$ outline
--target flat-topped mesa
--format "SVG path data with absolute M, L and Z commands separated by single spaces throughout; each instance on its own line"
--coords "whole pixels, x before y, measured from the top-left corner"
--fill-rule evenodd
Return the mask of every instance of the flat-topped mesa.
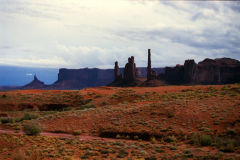
M 128 58 L 128 62 L 125 66 L 124 71 L 123 80 L 126 82 L 130 82 L 135 81 L 138 75 L 138 72 L 136 68 L 136 64 L 134 62 L 134 57 L 132 56 Z
M 118 81 L 122 79 L 122 75 L 120 74 L 120 70 L 118 65 L 118 61 L 115 62 L 114 73 L 114 77 L 115 81 Z
M 157 75 L 155 71 L 153 69 L 152 71 L 151 64 L 151 49 L 148 49 L 148 59 L 147 74 L 147 79 L 148 81 L 151 80 L 157 79 Z

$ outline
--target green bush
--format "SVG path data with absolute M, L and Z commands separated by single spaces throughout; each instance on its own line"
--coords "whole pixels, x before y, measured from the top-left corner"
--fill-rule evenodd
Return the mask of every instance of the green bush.
M 210 146 L 211 145 L 213 140 L 212 140 L 211 136 L 207 135 L 201 135 L 200 138 L 200 144 L 203 146 Z
M 40 115 L 27 113 L 22 117 L 22 120 L 26 120 L 37 119 L 39 116 Z
M 14 122 L 13 118 L 9 117 L 4 117 L 2 118 L 1 119 L 1 123 L 4 124 L 9 123 L 13 123 Z
M 74 130 L 73 133 L 74 136 L 82 135 L 80 134 L 82 133 L 81 130 Z
M 220 149 L 220 151 L 227 153 L 231 153 L 234 152 L 234 145 L 232 143 L 228 143 L 226 146 L 222 146 Z
M 77 108 L 77 110 L 82 110 L 91 108 L 95 108 L 97 107 L 93 104 L 84 104 L 86 105 L 82 105 Z
M 39 135 L 41 133 L 41 129 L 38 124 L 30 123 L 29 124 L 25 124 L 23 130 L 25 134 L 35 136 L 35 135 Z
M 196 145 L 207 146 L 211 145 L 213 142 L 213 140 L 211 136 L 207 135 L 193 134 L 192 139 L 192 143 Z

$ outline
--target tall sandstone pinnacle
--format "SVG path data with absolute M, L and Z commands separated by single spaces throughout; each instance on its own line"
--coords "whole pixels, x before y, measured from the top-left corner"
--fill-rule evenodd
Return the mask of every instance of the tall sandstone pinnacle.
M 148 49 L 148 59 L 147 74 L 147 79 L 148 81 L 152 80 L 157 79 L 157 75 L 155 71 L 151 68 L 151 49 Z
M 151 78 L 151 49 L 148 49 L 148 60 L 147 73 L 147 80 L 150 80 Z
M 114 73 L 115 81 L 118 81 L 122 79 L 122 75 L 120 74 L 120 70 L 118 65 L 118 61 L 115 62 Z

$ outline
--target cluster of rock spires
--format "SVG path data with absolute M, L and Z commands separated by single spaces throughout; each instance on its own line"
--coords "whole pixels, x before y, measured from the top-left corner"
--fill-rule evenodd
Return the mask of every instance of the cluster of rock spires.
M 108 69 L 104 70 L 95 68 L 91 69 L 86 68 L 82 69 L 66 69 L 64 68 L 59 70 L 58 79 L 56 82 L 51 85 L 47 85 L 42 82 L 38 79 L 36 75 L 34 76 L 34 80 L 28 84 L 18 89 L 80 89 L 88 87 L 106 86 L 108 83 L 108 86 L 117 86 L 121 87 L 136 86 L 144 86 L 149 87 L 165 85 L 172 84 L 177 85 L 182 84 L 186 85 L 197 84 L 219 84 L 236 83 L 240 82 L 240 62 L 234 59 L 228 58 L 208 59 L 208 58 L 196 64 L 194 60 L 186 60 L 183 66 L 178 64 L 174 67 L 156 68 L 153 69 L 151 66 L 151 51 L 152 50 L 148 49 L 148 64 L 146 68 L 137 68 L 133 56 L 128 58 L 128 62 L 126 64 L 124 68 L 119 68 L 118 62 L 116 60 L 114 69 Z
M 137 74 L 136 65 L 134 62 L 134 57 L 129 58 L 128 62 L 125 66 L 123 76 L 120 73 L 117 60 L 115 63 L 115 81 L 108 85 L 111 86 L 157 86 L 169 84 L 220 84 L 235 83 L 240 82 L 240 61 L 228 58 L 208 59 L 208 58 L 196 64 L 194 60 L 186 60 L 183 66 L 178 64 L 174 67 L 165 67 L 165 72 L 158 75 L 156 73 L 151 67 L 151 51 L 152 50 L 148 49 L 148 58 L 147 75 L 147 79 L 145 80 L 138 78 Z
M 128 62 L 125 66 L 123 75 L 120 73 L 120 69 L 117 61 L 115 62 L 114 73 L 114 82 L 109 85 L 112 86 L 135 86 L 139 85 L 141 81 L 139 81 L 139 74 L 138 70 L 134 61 L 134 57 L 132 56 L 128 58 Z
M 146 82 L 144 78 L 140 78 L 138 70 L 134 61 L 134 57 L 132 56 L 128 58 L 128 63 L 126 63 L 123 74 L 123 77 L 122 75 L 119 68 L 118 63 L 116 60 L 114 69 L 115 77 L 115 81 L 108 85 L 111 86 L 120 86 L 124 87 L 131 86 L 158 86 L 163 84 L 162 82 L 157 79 L 157 74 L 151 67 L 151 51 L 152 50 L 148 49 L 148 59 L 147 74 L 147 78 Z

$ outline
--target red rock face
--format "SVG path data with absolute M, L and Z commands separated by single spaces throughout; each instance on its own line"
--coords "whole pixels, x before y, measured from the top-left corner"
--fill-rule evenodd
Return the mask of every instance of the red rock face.
M 220 58 L 218 59 L 206 59 L 201 62 L 200 61 L 197 65 L 193 60 L 186 60 L 184 64 L 184 66 L 168 67 L 165 68 L 165 72 L 164 77 L 167 82 L 171 84 L 220 84 L 233 83 L 240 82 L 240 62 L 237 60 L 232 59 L 228 58 Z
M 58 79 L 55 83 L 49 86 L 48 89 L 80 89 L 88 87 L 104 86 L 108 84 L 114 80 L 114 70 L 112 69 L 101 69 L 95 68 L 91 69 L 89 68 L 86 68 L 82 69 L 61 69 L 59 70 Z
M 184 81 L 185 83 L 189 83 L 195 81 L 197 72 L 196 73 L 197 67 L 197 65 L 194 60 L 186 60 L 184 64 Z

